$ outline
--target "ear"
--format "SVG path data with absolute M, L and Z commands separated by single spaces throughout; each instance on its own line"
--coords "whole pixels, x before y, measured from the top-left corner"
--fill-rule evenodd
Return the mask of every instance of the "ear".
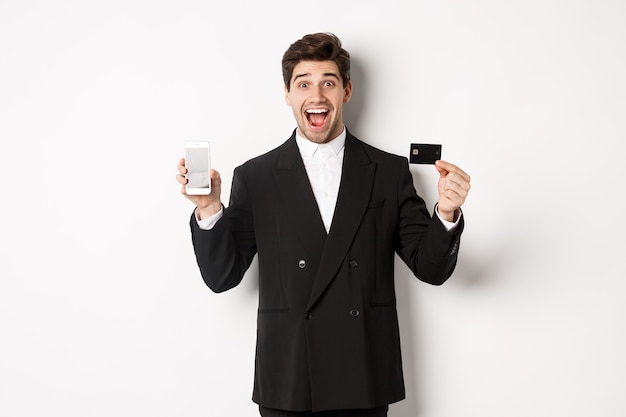
M 349 102 L 352 94 L 352 83 L 350 80 L 344 88 L 344 95 L 343 102 L 344 104 Z
M 284 95 L 285 101 L 288 106 L 291 106 L 289 94 L 289 92 L 286 86 L 284 86 Z

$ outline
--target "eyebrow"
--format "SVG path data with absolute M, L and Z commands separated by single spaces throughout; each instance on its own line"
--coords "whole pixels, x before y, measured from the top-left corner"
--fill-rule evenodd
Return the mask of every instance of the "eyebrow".
M 308 77 L 312 75 L 311 73 L 302 73 L 304 74 L 299 74 L 294 77 L 293 82 L 297 81 L 299 78 Z M 338 80 L 340 79 L 338 75 L 335 73 L 325 73 L 324 72 L 323 77 L 332 77 Z

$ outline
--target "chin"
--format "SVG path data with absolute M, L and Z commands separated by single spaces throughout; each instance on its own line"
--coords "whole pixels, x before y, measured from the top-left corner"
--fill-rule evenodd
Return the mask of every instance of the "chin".
M 311 141 L 320 144 L 329 142 L 332 138 L 328 134 L 324 133 L 313 133 L 315 134 L 310 134 L 305 137 Z

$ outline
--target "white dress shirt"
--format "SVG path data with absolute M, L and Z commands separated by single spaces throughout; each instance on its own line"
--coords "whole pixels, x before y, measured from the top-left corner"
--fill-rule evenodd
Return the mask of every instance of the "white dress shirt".
M 333 217 L 337 200 L 342 171 L 346 134 L 345 128 L 339 136 L 328 143 L 318 144 L 310 141 L 296 134 L 296 142 L 300 151 L 308 177 L 312 189 L 327 233 L 329 232 Z
M 341 178 L 346 136 L 346 129 L 344 128 L 341 134 L 336 138 L 324 144 L 319 144 L 312 142 L 296 133 L 296 142 L 300 152 L 325 228 L 329 232 L 336 205 Z M 203 220 L 199 220 L 196 213 L 196 219 L 200 228 L 206 230 L 211 230 L 223 214 L 223 209 L 214 215 Z M 454 223 L 443 220 L 437 210 L 434 210 L 448 231 L 455 227 L 458 223 L 460 218 Z

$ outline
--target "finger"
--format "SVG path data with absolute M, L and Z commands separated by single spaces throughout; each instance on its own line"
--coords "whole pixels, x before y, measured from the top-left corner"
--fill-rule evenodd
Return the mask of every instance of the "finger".
M 455 209 L 460 207 L 464 204 L 467 194 L 464 190 L 453 187 L 449 187 L 441 191 L 439 195 L 439 204 L 443 203 L 451 209 Z
M 463 177 L 465 181 L 470 182 L 471 178 L 467 173 L 457 166 L 453 164 L 443 160 L 437 160 L 435 165 L 439 172 L 447 171 L 449 173 L 456 173 Z
M 456 172 L 450 172 L 445 178 L 446 184 L 454 184 L 463 190 L 467 192 L 471 187 L 469 180 L 467 179 L 467 175 L 463 175 L 462 173 Z
M 181 184 L 184 186 L 188 181 L 186 177 L 182 174 L 177 174 L 176 176 L 176 180 Z
M 451 172 L 440 180 L 440 192 L 446 194 L 447 191 L 450 191 L 464 198 L 467 196 L 471 187 L 470 183 L 466 180 L 464 176 L 457 172 Z
M 439 166 L 436 162 L 435 166 L 440 176 L 440 178 L 444 178 L 449 172 L 441 166 Z M 438 160 L 437 162 L 439 162 Z
M 187 173 L 187 170 L 185 166 L 185 158 L 181 158 L 177 166 L 177 168 L 180 174 L 184 174 L 183 175 Z
M 458 184 L 454 182 L 449 182 L 444 186 L 443 191 L 445 196 L 455 201 L 459 198 L 463 199 L 467 196 L 468 192 L 465 188 Z
M 436 161 L 435 162 L 435 166 L 439 169 L 443 169 L 449 171 L 455 167 L 456 166 L 444 160 L 438 160 Z
M 462 177 L 463 181 L 468 183 L 469 184 L 471 180 L 471 178 L 469 174 L 468 174 L 460 168 L 459 167 L 455 167 L 458 168 L 453 172 L 456 174 L 457 174 Z
M 219 172 L 211 168 L 210 175 L 212 187 L 219 191 L 219 190 L 221 186 L 221 178 Z

